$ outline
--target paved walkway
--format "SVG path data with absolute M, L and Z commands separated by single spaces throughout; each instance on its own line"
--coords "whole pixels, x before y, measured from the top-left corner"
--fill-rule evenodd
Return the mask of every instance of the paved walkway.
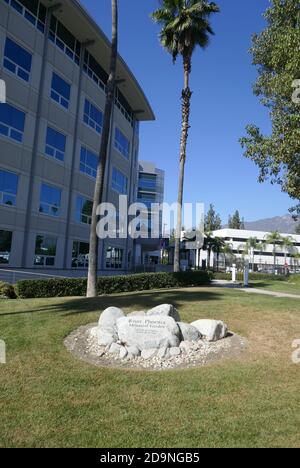
M 281 298 L 289 298 L 300 299 L 300 295 L 293 294 L 280 292 L 271 291 L 263 289 L 253 288 L 245 288 L 240 284 L 239 283 L 235 284 L 229 281 L 223 280 L 213 280 L 212 282 L 212 286 L 215 287 L 226 288 L 231 289 L 235 289 L 248 293 L 258 294 Z

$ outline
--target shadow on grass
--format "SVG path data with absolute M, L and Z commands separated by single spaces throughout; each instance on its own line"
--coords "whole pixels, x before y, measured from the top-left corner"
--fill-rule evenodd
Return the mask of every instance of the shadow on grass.
M 197 302 L 204 301 L 221 300 L 224 295 L 220 290 L 220 292 L 195 289 L 184 289 L 180 290 L 165 290 L 141 292 L 127 293 L 126 294 L 101 296 L 96 298 L 86 298 L 82 297 L 74 298 L 65 298 L 60 302 L 50 303 L 42 306 L 38 305 L 34 308 L 26 310 L 0 314 L 0 317 L 43 312 L 46 313 L 61 313 L 67 316 L 95 312 L 100 312 L 108 307 L 113 306 L 138 310 L 146 310 L 163 303 L 169 303 L 179 308 L 181 302 Z

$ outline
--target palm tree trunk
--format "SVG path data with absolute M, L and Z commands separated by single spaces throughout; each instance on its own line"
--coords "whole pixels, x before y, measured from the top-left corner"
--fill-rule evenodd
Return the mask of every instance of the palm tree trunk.
M 274 243 L 273 258 L 273 272 L 275 276 L 276 270 L 276 248 Z
M 98 255 L 98 238 L 96 230 L 98 221 L 97 209 L 99 204 L 102 202 L 103 195 L 104 179 L 106 167 L 109 139 L 111 128 L 111 119 L 114 102 L 116 83 L 116 74 L 118 50 L 118 0 L 111 0 L 112 10 L 112 42 L 111 51 L 110 72 L 107 84 L 105 110 L 104 114 L 102 138 L 95 185 L 90 236 L 89 264 L 88 273 L 87 297 L 97 297 L 97 277 Z
M 177 223 L 175 244 L 174 265 L 174 272 L 180 272 L 180 245 L 182 225 L 182 209 L 183 199 L 184 179 L 186 155 L 189 128 L 190 106 L 190 102 L 192 94 L 189 85 L 189 78 L 191 70 L 191 57 L 189 56 L 183 58 L 184 66 L 184 88 L 182 92 L 182 129 L 181 133 L 180 156 L 179 187 L 178 185 L 178 202 Z

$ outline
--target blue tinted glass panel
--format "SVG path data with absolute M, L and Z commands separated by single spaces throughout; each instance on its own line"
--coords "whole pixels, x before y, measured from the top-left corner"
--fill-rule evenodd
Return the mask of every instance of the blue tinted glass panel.
M 66 144 L 66 136 L 49 127 L 47 129 L 45 153 L 49 156 L 54 158 L 60 161 L 64 161 L 65 152 Z
M 63 107 L 68 108 L 69 106 L 71 87 L 70 85 L 57 75 L 54 72 L 52 78 L 51 92 L 51 96 L 53 100 L 54 100 L 63 106 Z
M 29 53 L 22 47 L 7 37 L 6 40 L 4 54 L 4 59 L 3 63 L 4 67 L 24 80 L 29 81 L 30 74 L 32 62 L 32 55 Z
M 40 207 L 39 211 L 44 214 L 57 217 L 60 213 L 61 199 L 61 190 L 57 188 L 49 186 L 45 184 L 42 184 L 40 194 Z
M 115 134 L 115 146 L 118 151 L 127 159 L 129 159 L 130 149 L 130 143 L 129 141 L 123 133 L 117 128 L 116 127 Z
M 84 114 L 83 121 L 98 133 L 100 134 L 102 132 L 103 122 L 103 113 L 95 106 L 86 99 L 85 101 Z
M 81 148 L 80 163 L 80 171 L 94 178 L 96 178 L 98 163 L 99 157 L 95 154 L 84 147 Z
M 0 170 L 0 204 L 15 206 L 16 204 L 16 199 L 18 184 L 18 177 L 16 174 L 6 171 Z
M 126 176 L 121 172 L 115 168 L 113 168 L 112 179 L 112 188 L 121 194 L 127 194 L 128 182 L 128 180 Z
M 24 129 L 25 123 L 25 113 L 19 110 L 8 104 L 0 104 L 0 134 L 1 134 L 10 138 L 17 141 L 22 142 L 23 138 Z

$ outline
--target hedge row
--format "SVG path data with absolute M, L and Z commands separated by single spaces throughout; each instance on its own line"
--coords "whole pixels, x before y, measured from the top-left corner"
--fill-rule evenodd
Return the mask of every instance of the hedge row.
M 98 294 L 100 295 L 127 292 L 142 291 L 156 289 L 175 288 L 206 285 L 210 283 L 211 277 L 207 272 L 201 271 L 195 272 L 167 273 L 156 273 L 138 274 L 122 276 L 102 277 L 98 277 Z M 16 292 L 19 298 L 46 298 L 57 297 L 86 296 L 87 280 L 82 278 L 78 279 L 72 279 L 56 278 L 47 280 L 27 280 L 19 281 L 16 285 Z
M 282 281 L 287 281 L 288 277 L 281 275 L 276 275 L 260 273 L 256 272 L 258 273 L 249 273 L 249 280 L 252 281 L 260 280 L 265 281 L 275 281 L 273 280 Z M 215 279 L 226 280 L 231 280 L 232 278 L 232 274 L 230 273 L 215 272 L 213 275 L 214 280 Z M 243 273 L 238 273 L 237 276 L 237 280 L 239 281 L 243 281 L 244 277 Z

